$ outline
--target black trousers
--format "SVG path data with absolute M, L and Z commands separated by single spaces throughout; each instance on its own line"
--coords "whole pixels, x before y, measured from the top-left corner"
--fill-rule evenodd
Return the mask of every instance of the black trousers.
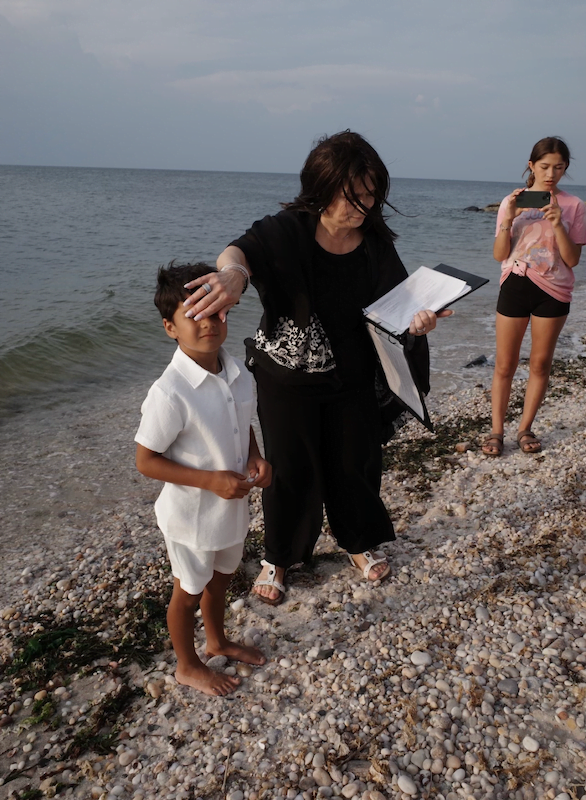
M 395 538 L 392 523 L 380 497 L 382 463 L 380 419 L 374 388 L 336 397 L 319 398 L 286 392 L 281 386 L 275 391 L 263 381 L 258 383 L 258 404 L 266 457 L 273 467 L 273 482 L 263 493 L 266 560 L 285 569 L 295 563 L 309 561 L 321 530 L 324 504 L 331 530 L 340 547 L 351 553 L 358 553 Z

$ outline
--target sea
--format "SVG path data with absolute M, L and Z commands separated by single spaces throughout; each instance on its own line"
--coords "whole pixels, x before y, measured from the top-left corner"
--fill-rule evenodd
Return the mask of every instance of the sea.
M 293 199 L 300 189 L 298 175 L 284 174 L 17 166 L 0 166 L 0 422 L 5 423 L 15 416 L 38 408 L 80 403 L 103 390 L 154 381 L 171 357 L 174 345 L 164 333 L 153 299 L 157 268 L 173 259 L 214 262 L 221 250 L 255 220 L 279 210 L 281 202 Z M 494 318 L 500 267 L 492 258 L 496 213 L 469 210 L 500 202 L 518 183 L 408 179 L 392 179 L 389 225 L 398 235 L 396 247 L 408 271 L 443 263 L 490 278 L 486 286 L 457 303 L 454 317 L 440 322 L 429 338 L 432 354 L 432 393 L 457 392 L 464 386 L 481 382 L 489 386 L 494 356 Z M 585 352 L 586 294 L 583 266 L 579 266 L 572 310 L 556 351 L 567 357 Z M 243 356 L 243 339 L 253 333 L 261 314 L 259 299 L 251 288 L 230 315 L 227 347 L 236 355 Z M 586 187 L 567 184 L 562 187 L 586 201 Z M 467 367 L 475 359 L 484 363 Z M 521 355 L 528 355 L 528 342 Z

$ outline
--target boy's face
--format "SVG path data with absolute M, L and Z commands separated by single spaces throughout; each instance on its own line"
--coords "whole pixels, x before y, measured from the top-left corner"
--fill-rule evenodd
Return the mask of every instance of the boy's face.
M 222 322 L 217 314 L 196 322 L 191 318 L 185 318 L 185 308 L 181 301 L 175 311 L 172 320 L 164 319 L 163 323 L 167 333 L 171 338 L 176 339 L 182 351 L 198 363 L 202 359 L 207 363 L 211 356 L 216 356 L 227 335 L 227 322 Z

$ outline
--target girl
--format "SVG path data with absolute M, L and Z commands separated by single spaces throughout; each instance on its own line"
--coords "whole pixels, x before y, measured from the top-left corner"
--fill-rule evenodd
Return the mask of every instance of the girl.
M 503 428 L 512 382 L 518 363 L 521 344 L 531 316 L 531 345 L 529 378 L 516 442 L 524 453 L 535 453 L 541 451 L 541 443 L 531 429 L 538 409 L 545 395 L 556 343 L 568 315 L 574 282 L 573 268 L 579 263 L 582 245 L 586 243 L 586 218 L 584 201 L 557 188 L 572 158 L 565 142 L 558 137 L 547 137 L 535 143 L 528 164 L 527 189 L 517 189 L 502 201 L 498 214 L 493 254 L 495 259 L 502 262 L 501 286 L 496 313 L 496 361 L 492 387 L 492 432 L 482 445 L 482 451 L 489 456 L 500 456 L 503 451 Z M 532 191 L 551 192 L 551 201 L 540 209 L 523 208 L 523 194 Z

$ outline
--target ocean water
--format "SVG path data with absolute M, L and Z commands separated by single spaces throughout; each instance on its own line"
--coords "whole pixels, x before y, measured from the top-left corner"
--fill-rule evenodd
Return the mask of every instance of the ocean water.
M 212 263 L 226 244 L 261 216 L 278 211 L 280 202 L 294 198 L 299 186 L 297 175 L 174 171 L 0 166 L 0 420 L 39 406 L 82 401 L 85 392 L 97 392 L 102 387 L 155 380 L 172 355 L 173 345 L 164 333 L 152 300 L 157 268 L 173 258 L 207 260 Z M 388 223 L 399 235 L 396 247 L 409 272 L 424 264 L 431 267 L 442 262 L 489 277 L 491 283 L 457 304 L 455 318 L 443 321 L 429 339 L 432 349 L 432 391 L 457 388 L 469 382 L 490 381 L 490 367 L 464 368 L 467 363 L 481 355 L 494 355 L 494 312 L 498 287 L 499 266 L 491 257 L 496 215 L 464 209 L 498 202 L 518 184 L 398 179 L 392 181 L 391 201 L 401 213 L 392 215 Z M 253 332 L 260 317 L 260 303 L 251 289 L 230 316 L 228 346 L 235 355 L 243 355 L 242 340 Z M 582 265 L 576 269 L 578 283 L 571 314 L 561 338 L 558 353 L 581 353 L 586 309 Z M 586 200 L 586 188 L 569 184 L 564 188 Z

